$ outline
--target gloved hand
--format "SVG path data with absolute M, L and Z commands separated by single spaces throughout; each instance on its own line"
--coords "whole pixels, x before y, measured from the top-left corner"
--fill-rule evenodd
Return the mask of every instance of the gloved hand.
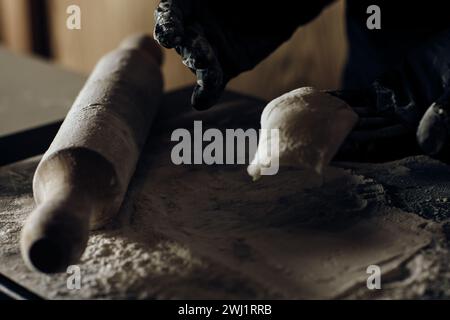
M 348 139 L 346 149 L 358 150 L 358 154 L 363 154 L 370 149 L 370 158 L 374 160 L 382 156 L 381 152 L 407 155 L 400 151 L 408 149 L 409 152 L 422 151 L 431 156 L 446 162 L 450 162 L 450 29 L 419 46 L 408 55 L 400 65 L 383 75 L 368 88 L 357 92 L 351 91 L 330 92 L 350 104 L 360 116 L 360 123 Z
M 290 37 L 299 25 L 307 23 L 320 13 L 321 9 L 334 0 L 321 0 L 309 1 L 298 10 L 297 1 L 285 0 L 267 3 L 259 1 L 215 0 L 162 0 L 155 12 L 156 25 L 154 32 L 155 39 L 163 46 L 167 48 L 175 48 L 182 58 L 183 63 L 197 75 L 197 85 L 192 96 L 192 104 L 196 109 L 203 110 L 209 108 L 217 101 L 228 82 L 241 73 L 251 69 L 264 59 Z
M 347 102 L 359 116 L 359 121 L 344 143 L 341 147 L 335 160 L 342 161 L 377 162 L 392 161 L 413 154 L 419 153 L 414 135 L 414 128 L 398 118 L 395 114 L 387 114 L 378 110 L 377 105 L 378 94 L 374 86 L 366 89 L 357 90 L 329 91 L 329 93 Z

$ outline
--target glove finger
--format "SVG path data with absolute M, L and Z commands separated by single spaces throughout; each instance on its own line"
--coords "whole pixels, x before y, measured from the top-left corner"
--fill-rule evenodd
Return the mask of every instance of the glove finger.
M 422 150 L 427 154 L 431 156 L 434 156 L 439 154 L 447 143 L 449 134 L 448 125 L 449 121 L 447 112 L 438 104 L 433 104 L 426 112 L 420 123 L 416 134 L 418 143 Z
M 213 48 L 205 37 L 202 29 L 198 26 L 191 26 L 187 31 L 183 44 L 176 47 L 176 51 L 181 55 L 183 63 L 196 74 L 197 80 L 197 84 L 194 90 L 191 100 L 192 106 L 198 110 L 205 110 L 211 107 L 219 98 L 225 86 L 224 76 L 223 71 Z
M 154 38 L 163 46 L 170 49 L 181 43 L 184 35 L 184 22 L 183 9 L 178 6 L 178 3 L 173 0 L 162 0 L 155 11 L 155 19 Z
M 197 70 L 197 84 L 192 95 L 191 103 L 194 108 L 198 110 L 205 110 L 213 106 L 217 101 L 220 97 L 225 86 L 223 79 L 223 75 L 221 69 L 216 67 L 212 67 L 212 68 L 200 70 Z

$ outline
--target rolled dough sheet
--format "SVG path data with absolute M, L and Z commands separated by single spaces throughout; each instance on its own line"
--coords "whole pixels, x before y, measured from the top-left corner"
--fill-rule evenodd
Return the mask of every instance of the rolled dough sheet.
M 411 290 L 410 286 L 416 282 L 417 272 L 408 271 L 410 262 L 420 256 L 425 248 L 433 245 L 433 239 L 440 236 L 440 225 L 410 213 L 389 206 L 387 189 L 376 180 L 377 166 L 347 164 L 347 169 L 330 169 L 325 173 L 323 186 L 318 188 L 314 179 L 302 170 L 289 169 L 273 177 L 253 183 L 247 175 L 245 165 L 229 166 L 174 166 L 170 160 L 171 144 L 169 132 L 162 132 L 151 139 L 147 145 L 118 220 L 103 230 L 92 234 L 88 247 L 81 262 L 82 286 L 80 290 L 68 290 L 67 285 L 68 275 L 44 276 L 27 271 L 20 257 L 18 243 L 20 229 L 25 218 L 33 208 L 30 179 L 39 159 L 32 159 L 0 170 L 0 272 L 8 276 L 45 297 L 66 299 L 133 298 L 261 299 L 272 298 L 306 299 L 351 297 L 353 292 L 362 292 L 368 298 L 374 294 L 366 289 L 367 267 L 374 264 L 381 267 L 383 285 L 400 282 L 403 295 L 409 298 L 422 296 L 424 289 Z M 222 128 L 244 128 L 249 117 L 238 117 L 229 112 L 218 121 L 206 113 L 195 114 L 176 124 L 192 130 L 192 119 L 206 119 L 204 124 Z M 391 163 L 392 175 L 405 175 L 402 170 L 396 173 L 397 163 Z M 357 171 L 371 173 L 373 180 L 362 176 Z M 426 279 L 429 271 L 419 271 Z M 420 193 L 420 184 L 412 187 Z M 255 121 L 260 116 L 255 111 Z M 235 108 L 242 113 L 243 108 Z M 389 289 L 384 294 L 389 297 Z

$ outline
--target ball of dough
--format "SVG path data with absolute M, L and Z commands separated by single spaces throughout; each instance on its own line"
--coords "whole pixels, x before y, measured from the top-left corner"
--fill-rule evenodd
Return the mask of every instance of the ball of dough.
M 254 159 L 248 168 L 248 173 L 256 180 L 261 176 L 263 168 L 269 168 L 273 163 L 274 157 L 278 157 L 280 166 L 291 166 L 314 170 L 317 174 L 322 174 L 323 170 L 331 161 L 350 132 L 358 121 L 358 116 L 344 101 L 322 91 L 309 87 L 298 89 L 283 95 L 269 103 L 262 113 L 261 124 L 262 129 L 258 148 Z M 272 137 L 270 129 L 278 129 L 279 139 L 279 151 L 271 150 Z

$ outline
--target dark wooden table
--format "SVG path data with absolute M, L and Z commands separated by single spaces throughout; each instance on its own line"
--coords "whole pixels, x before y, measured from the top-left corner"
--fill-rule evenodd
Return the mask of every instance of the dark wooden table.
M 83 77 L 35 59 L 15 56 L 0 48 L 0 162 L 9 165 L 0 167 L 0 207 L 0 240 L 4 240 L 0 252 L 0 298 L 27 299 L 39 298 L 34 292 L 45 298 L 67 299 L 142 298 L 215 298 L 246 299 L 285 298 L 289 299 L 338 297 L 355 298 L 449 298 L 450 294 L 446 284 L 450 282 L 450 255 L 447 250 L 445 235 L 450 217 L 450 167 L 425 157 L 416 157 L 382 165 L 360 164 L 340 164 L 349 171 L 344 180 L 319 189 L 302 192 L 302 171 L 287 169 L 273 178 L 253 184 L 245 171 L 245 166 L 211 167 L 176 167 L 170 161 L 170 132 L 184 122 L 191 129 L 193 120 L 201 120 L 216 128 L 257 128 L 264 101 L 228 92 L 214 109 L 203 113 L 193 112 L 189 105 L 191 87 L 166 94 L 158 119 L 152 128 L 154 135 L 145 148 L 121 216 L 124 225 L 111 227 L 93 235 L 91 245 L 107 243 L 102 258 L 98 259 L 95 252 L 90 252 L 86 261 L 80 263 L 85 273 L 87 291 L 73 292 L 67 290 L 65 274 L 49 277 L 31 272 L 23 265 L 18 246 L 19 233 L 24 219 L 34 207 L 31 188 L 32 175 L 42 153 L 48 146 L 84 81 Z M 366 267 L 339 269 L 338 277 L 314 278 L 319 268 L 338 267 L 341 257 L 355 260 L 364 266 L 379 263 L 388 270 L 394 271 L 386 282 L 386 289 L 377 293 L 366 291 Z M 147 259 L 137 266 L 134 255 L 114 254 L 124 248 L 130 246 Z M 343 292 L 341 278 L 347 274 L 357 279 L 350 292 Z M 368 237 L 381 231 L 389 236 L 377 241 L 367 241 Z M 326 241 L 320 253 L 309 248 L 318 241 Z M 415 276 L 434 272 L 434 265 L 441 267 L 434 278 Z M 329 223 L 308 225 L 316 222 L 317 214 Z M 325 286 L 327 294 L 314 294 L 321 286 Z M 198 189 L 209 196 L 199 201 Z M 407 266 L 410 262 L 418 273 L 408 272 Z M 313 261 L 318 268 L 312 271 L 306 266 Z M 173 273 L 172 266 L 177 262 L 181 266 Z M 108 274 L 117 267 L 124 272 Z M 427 291 L 414 291 L 416 284 Z M 136 232 L 123 234 L 127 227 Z M 162 205 L 147 210 L 153 203 Z M 384 259 L 372 261 L 374 255 Z M 141 224 L 147 225 L 148 229 L 141 230 Z M 134 272 L 133 267 L 144 273 Z M 122 245 L 116 245 L 117 238 Z

